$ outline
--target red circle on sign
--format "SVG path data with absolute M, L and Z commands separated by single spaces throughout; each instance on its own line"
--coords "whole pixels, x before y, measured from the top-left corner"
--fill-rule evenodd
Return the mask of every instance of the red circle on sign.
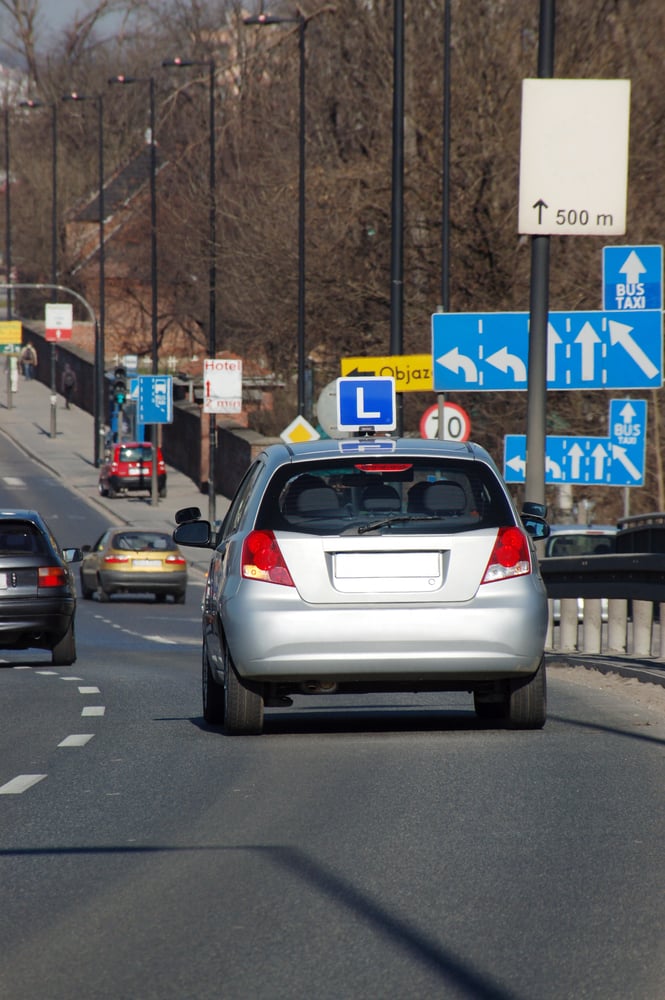
M 444 440 L 465 441 L 469 439 L 471 428 L 470 418 L 466 411 L 456 403 L 444 402 Z M 420 421 L 420 434 L 422 438 L 436 439 L 438 435 L 438 415 L 439 409 L 438 404 L 433 404 L 424 413 Z

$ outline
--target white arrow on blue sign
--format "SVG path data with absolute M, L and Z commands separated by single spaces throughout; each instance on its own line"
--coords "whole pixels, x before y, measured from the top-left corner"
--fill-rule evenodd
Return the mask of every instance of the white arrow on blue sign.
M 617 486 L 642 486 L 644 481 L 647 401 L 627 399 L 610 401 L 609 437 L 546 436 L 545 483 L 550 484 L 575 484 Z M 526 435 L 506 435 L 504 439 L 504 477 L 508 483 L 521 483 L 525 481 L 526 463 Z
M 337 417 L 339 430 L 354 431 L 369 427 L 384 431 L 396 429 L 396 396 L 395 381 L 394 377 L 369 377 L 341 377 L 337 379 Z
M 663 272 L 662 245 L 646 245 L 644 246 L 607 246 L 603 248 L 603 308 L 607 310 L 628 311 L 662 309 L 662 276 Z
M 549 314 L 547 353 L 547 388 L 555 390 L 599 389 L 660 387 L 662 380 L 662 313 L 656 309 L 626 314 L 620 311 L 554 312 Z M 437 313 L 432 316 L 433 385 L 434 391 L 527 390 L 528 363 L 529 313 Z
M 139 388 L 137 410 L 137 419 L 140 424 L 148 424 L 169 423 L 173 422 L 173 381 L 171 376 L 152 375 L 138 377 Z

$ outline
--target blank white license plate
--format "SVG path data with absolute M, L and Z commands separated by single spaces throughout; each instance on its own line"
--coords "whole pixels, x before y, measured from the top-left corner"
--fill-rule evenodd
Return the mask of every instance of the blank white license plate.
M 161 561 L 152 559 L 134 559 L 132 563 L 134 567 L 144 568 L 149 567 L 156 567 L 161 565 Z
M 335 555 L 335 578 L 364 579 L 382 577 L 400 578 L 440 576 L 441 570 L 440 552 L 426 552 L 411 551 L 407 552 L 340 553 Z
M 129 467 L 129 475 L 149 475 L 151 470 L 147 468 L 133 467 Z
M 7 580 L 7 573 L 0 573 L 0 590 L 4 590 L 8 589 Z

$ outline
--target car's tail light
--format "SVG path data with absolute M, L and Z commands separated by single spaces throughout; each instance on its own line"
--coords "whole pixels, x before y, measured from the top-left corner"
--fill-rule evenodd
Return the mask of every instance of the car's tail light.
M 170 565 L 179 565 L 183 566 L 186 565 L 186 560 L 184 557 L 177 555 L 170 555 L 166 557 L 165 562 Z
M 244 540 L 241 561 L 243 578 L 268 582 L 293 587 L 294 584 L 276 539 L 272 531 L 253 530 Z
M 55 565 L 50 567 L 39 567 L 38 572 L 38 587 L 60 587 L 65 586 L 68 582 L 68 577 L 66 571 L 61 567 Z
M 104 557 L 104 563 L 109 564 L 125 564 L 130 561 L 130 557 L 123 555 L 109 554 Z
M 110 472 L 114 474 L 118 472 L 119 467 L 118 463 L 114 461 L 114 462 L 111 463 L 110 468 Z
M 519 528 L 515 526 L 499 528 L 492 552 L 483 577 L 482 583 L 488 583 L 523 575 L 528 575 L 531 571 L 531 560 L 528 540 L 526 534 Z

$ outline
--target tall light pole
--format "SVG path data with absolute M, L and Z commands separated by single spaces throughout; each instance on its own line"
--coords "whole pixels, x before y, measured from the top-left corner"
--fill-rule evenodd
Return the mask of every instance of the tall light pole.
M 157 229 L 156 206 L 156 154 L 155 131 L 155 84 L 154 77 L 144 78 L 128 77 L 124 75 L 119 75 L 108 80 L 109 84 L 129 85 L 139 83 L 149 83 L 150 169 L 150 194 L 151 274 L 151 368 L 153 376 L 158 373 L 157 311 L 158 306 L 157 283 Z M 158 505 L 157 457 L 158 451 L 158 424 L 152 424 L 151 438 L 153 449 L 151 493 L 151 504 Z
M 58 263 L 57 242 L 58 235 L 57 230 L 57 106 L 54 102 L 51 106 L 52 156 L 51 160 L 52 174 L 51 250 L 51 286 L 57 286 L 57 267 Z M 51 392 L 50 423 L 50 437 L 55 438 L 57 434 L 56 408 L 57 398 L 56 371 L 56 344 L 52 340 L 50 356 Z M 22 101 L 20 107 L 36 109 L 49 106 L 37 100 Z
M 297 324 L 297 364 L 298 414 L 304 417 L 306 408 L 305 395 L 305 257 L 305 217 L 306 209 L 305 164 L 306 142 L 305 71 L 306 67 L 305 52 L 305 35 L 307 20 L 298 8 L 295 17 L 283 17 L 266 14 L 261 14 L 244 18 L 244 25 L 266 25 L 294 23 L 298 25 L 299 47 L 299 172 L 298 205 L 298 301 Z
M 105 361 L 105 235 L 104 226 L 105 218 L 104 195 L 104 132 L 103 99 L 101 95 L 87 96 L 74 92 L 63 96 L 62 101 L 84 102 L 89 101 L 96 103 L 98 122 L 98 171 L 99 249 L 99 319 L 95 324 L 95 370 L 96 376 L 94 400 L 94 463 L 97 468 L 101 461 L 101 439 L 105 409 L 104 375 Z
M 209 253 L 209 307 L 208 330 L 208 354 L 211 359 L 215 359 L 217 347 L 216 326 L 216 270 L 217 248 L 216 219 L 217 214 L 216 193 L 216 173 L 215 164 L 216 150 L 215 127 L 215 61 L 194 61 L 177 58 L 162 61 L 163 68 L 180 68 L 202 66 L 207 66 L 209 73 Z M 212 411 L 209 415 L 209 456 L 208 479 L 209 522 L 214 523 L 216 516 L 215 470 L 216 464 L 216 415 Z
M 11 209 L 10 176 L 10 138 L 9 115 L 9 106 L 4 107 L 4 155 L 5 177 L 5 259 L 6 279 L 7 283 L 11 282 L 11 248 Z M 12 296 L 11 289 L 7 288 L 7 312 L 6 319 L 12 319 Z

